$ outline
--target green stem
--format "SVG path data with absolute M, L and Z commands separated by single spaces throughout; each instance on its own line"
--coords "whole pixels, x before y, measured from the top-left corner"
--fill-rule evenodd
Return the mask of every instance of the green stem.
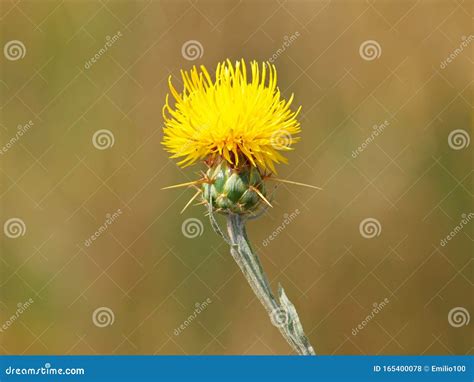
M 240 215 L 230 213 L 227 217 L 227 230 L 229 235 L 231 248 L 231 254 L 237 263 L 254 292 L 268 313 L 273 324 L 278 328 L 285 339 L 296 353 L 304 355 L 315 355 L 315 352 L 304 332 L 294 305 L 288 299 L 283 289 L 279 286 L 279 302 L 275 297 L 272 291 L 266 275 L 257 255 L 251 248 L 246 232 L 244 218 Z M 215 229 L 216 222 L 210 210 L 211 222 Z M 223 236 L 222 232 L 219 230 L 219 234 Z

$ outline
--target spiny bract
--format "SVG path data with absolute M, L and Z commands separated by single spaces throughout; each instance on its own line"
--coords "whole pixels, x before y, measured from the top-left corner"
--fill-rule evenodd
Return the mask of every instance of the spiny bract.
M 217 212 L 243 214 L 253 212 L 258 209 L 265 194 L 265 187 L 259 169 L 253 166 L 242 166 L 237 169 L 229 165 L 226 161 L 222 160 L 220 163 L 210 166 L 206 174 L 206 178 L 210 181 L 202 184 L 203 195 L 203 199 L 212 205 Z

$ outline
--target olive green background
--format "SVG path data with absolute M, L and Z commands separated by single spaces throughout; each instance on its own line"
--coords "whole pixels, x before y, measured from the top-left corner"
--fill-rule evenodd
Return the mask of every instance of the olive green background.
M 161 191 L 163 186 L 195 179 L 201 166 L 180 170 L 162 149 L 161 113 L 169 74 L 179 84 L 179 70 L 203 63 L 211 72 L 222 59 L 268 60 L 292 34 L 300 34 L 276 59 L 280 89 L 286 98 L 295 93 L 295 105 L 302 104 L 302 138 L 289 155 L 289 165 L 278 166 L 280 177 L 320 185 L 323 191 L 287 186 L 277 187 L 274 208 L 248 228 L 274 288 L 280 281 L 298 310 L 305 330 L 319 354 L 472 354 L 472 323 L 455 328 L 448 320 L 449 311 L 460 307 L 472 315 L 472 258 L 473 222 L 468 225 L 443 247 L 440 243 L 472 209 L 472 143 L 457 150 L 449 146 L 448 135 L 459 128 L 472 137 L 472 42 L 442 70 L 441 64 L 472 32 L 473 5 L 468 1 L 265 1 L 1 1 L 0 145 L 5 145 L 16 134 L 18 124 L 35 123 L 0 159 L 0 251 L 0 325 L 14 315 L 19 303 L 35 300 L 0 336 L 1 354 L 287 354 L 290 350 L 257 301 L 230 256 L 226 245 L 211 229 L 202 207 L 191 207 L 181 216 L 179 212 L 194 192 L 184 189 Z M 102 128 L 113 132 L 114 146 L 98 151 L 92 143 L 93 134 Z M 2 48 L 11 40 L 20 40 L 26 48 L 24 58 L 8 60 Z M 107 306 L 114 315 L 113 324 L 103 327 L 94 326 L 93 311 Z M 10 218 L 21 218 L 27 230 L 15 239 L 5 234 L 4 225 Z M 359 230 L 360 223 L 370 217 L 380 222 L 378 236 L 364 239 Z M 84 243 L 118 208 L 124 213 L 88 247 Z M 191 217 L 202 222 L 202 235 L 190 239 L 183 234 L 182 224 Z M 372 310 L 374 302 L 390 301 L 355 337 L 351 332 Z M 359 54 L 360 45 L 371 39 L 380 44 L 379 56 L 369 61 Z M 352 154 L 385 119 L 390 125 L 354 159 Z M 202 54 L 189 61 L 182 53 L 183 44 L 194 39 L 202 45 Z M 178 336 L 173 333 L 194 311 L 195 303 L 212 301 Z M 88 70 L 84 65 L 119 31 L 122 35 Z M 262 244 L 296 209 L 300 213 L 267 245 Z

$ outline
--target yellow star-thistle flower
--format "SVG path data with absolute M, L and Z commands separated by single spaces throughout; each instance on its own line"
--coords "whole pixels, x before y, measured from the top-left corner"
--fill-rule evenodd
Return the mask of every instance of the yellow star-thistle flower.
M 232 167 L 238 168 L 239 163 L 248 163 L 252 166 L 275 172 L 275 163 L 286 163 L 287 159 L 280 153 L 292 149 L 291 145 L 299 139 L 296 135 L 300 132 L 300 125 L 296 118 L 300 110 L 292 111 L 290 107 L 293 100 L 293 95 L 287 100 L 282 99 L 277 84 L 276 68 L 273 64 L 251 62 L 250 67 L 251 76 L 247 76 L 247 64 L 242 60 L 233 64 L 228 60 L 217 65 L 214 82 L 204 66 L 192 68 L 189 72 L 181 71 L 183 83 L 183 92 L 178 92 L 169 80 L 170 91 L 175 100 L 174 107 L 169 105 L 169 94 L 162 112 L 165 123 L 163 144 L 173 158 L 183 158 L 178 164 L 184 167 L 202 159 L 224 158 Z
M 278 328 L 295 352 L 305 355 L 315 355 L 314 350 L 304 332 L 295 307 L 280 286 L 277 300 L 271 289 L 257 255 L 252 250 L 244 225 L 248 219 L 258 217 L 264 205 L 272 208 L 271 197 L 267 200 L 266 183 L 271 181 L 318 188 L 301 183 L 277 178 L 266 170 L 275 171 L 275 163 L 287 162 L 281 152 L 292 150 L 292 144 L 298 140 L 299 124 L 296 118 L 300 110 L 292 111 L 290 107 L 293 100 L 293 94 L 288 101 L 281 99 L 280 92 L 276 84 L 277 76 L 275 66 L 268 63 L 259 64 L 255 61 L 250 64 L 251 74 L 247 78 L 247 68 L 243 59 L 234 65 L 228 60 L 217 66 L 214 82 L 205 67 L 193 68 L 188 72 L 182 72 L 183 90 L 180 94 L 169 81 L 170 91 L 175 100 L 174 107 L 170 107 L 168 94 L 162 111 L 165 122 L 163 144 L 173 158 L 184 158 L 178 163 L 184 167 L 204 158 L 208 169 L 199 179 L 169 186 L 163 189 L 190 187 L 196 190 L 181 212 L 195 201 L 206 206 L 212 228 L 230 244 L 232 256 L 236 261 L 256 295 L 270 315 L 270 319 Z M 214 213 L 226 215 L 228 237 L 219 226 Z M 275 324 L 275 315 L 284 316 L 286 322 Z M 187 228 L 187 219 L 181 226 L 186 237 Z

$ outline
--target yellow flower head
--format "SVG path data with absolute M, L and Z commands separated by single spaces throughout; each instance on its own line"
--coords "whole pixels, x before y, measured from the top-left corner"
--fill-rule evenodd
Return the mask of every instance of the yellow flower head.
M 184 87 L 180 94 L 169 81 L 170 91 L 175 100 L 174 108 L 170 107 L 168 94 L 163 109 L 163 116 L 165 121 L 163 145 L 172 154 L 172 158 L 183 158 L 178 164 L 182 166 L 190 165 L 201 159 L 215 159 L 220 156 L 235 167 L 245 163 L 275 172 L 274 163 L 288 162 L 281 152 L 292 150 L 291 145 L 300 138 L 294 136 L 300 132 L 299 123 L 296 118 L 300 108 L 295 112 L 290 109 L 293 94 L 288 101 L 282 99 L 276 83 L 277 77 L 275 66 L 268 63 L 259 64 L 255 61 L 250 64 L 251 78 L 247 74 L 247 67 L 243 60 L 234 65 L 228 60 L 217 65 L 214 82 L 204 66 L 198 70 L 195 66 L 188 72 L 181 71 Z

